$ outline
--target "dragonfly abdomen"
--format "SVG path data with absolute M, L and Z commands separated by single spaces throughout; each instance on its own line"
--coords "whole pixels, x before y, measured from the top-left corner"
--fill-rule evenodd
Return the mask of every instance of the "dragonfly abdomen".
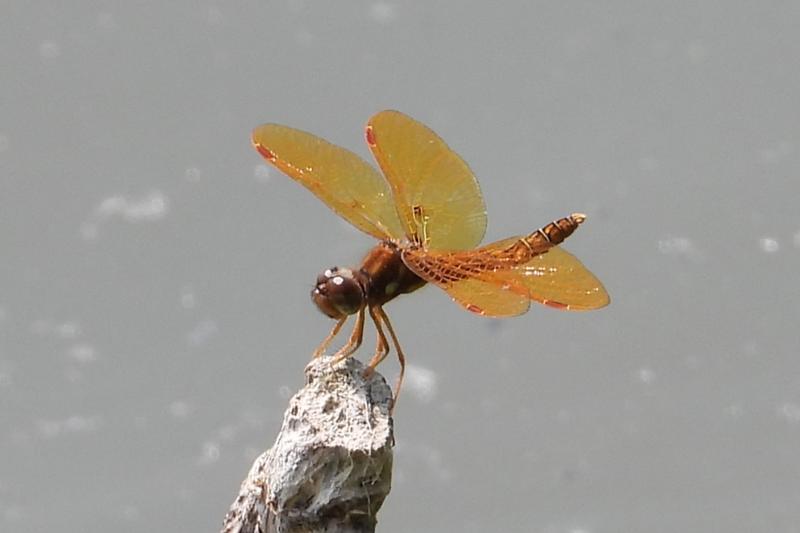
M 519 264 L 527 262 L 537 255 L 544 253 L 552 247 L 558 245 L 571 235 L 587 217 L 581 213 L 575 213 L 567 217 L 562 218 L 548 224 L 525 237 L 521 238 L 505 251 L 512 263 Z

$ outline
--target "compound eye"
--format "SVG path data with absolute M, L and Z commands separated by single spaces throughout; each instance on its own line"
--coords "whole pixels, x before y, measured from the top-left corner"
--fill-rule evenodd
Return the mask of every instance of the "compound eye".
M 332 318 L 340 318 L 355 313 L 363 306 L 364 294 L 362 287 L 354 277 L 352 271 L 345 269 L 334 269 L 327 270 L 318 276 L 316 286 L 312 293 L 312 299 L 323 313 Z
M 338 267 L 334 267 L 326 270 L 317 276 L 316 285 L 318 287 L 325 284 L 329 280 L 333 277 L 337 275 L 338 271 Z
M 361 288 L 355 279 L 336 275 L 331 278 L 328 283 L 328 294 L 335 307 L 345 314 L 352 314 L 358 311 L 362 305 L 363 297 Z

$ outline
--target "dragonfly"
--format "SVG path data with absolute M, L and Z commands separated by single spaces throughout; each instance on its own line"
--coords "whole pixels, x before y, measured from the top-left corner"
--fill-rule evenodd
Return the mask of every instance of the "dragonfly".
M 554 221 L 526 235 L 511 237 L 480 246 L 487 224 L 486 208 L 476 177 L 462 158 L 428 127 L 398 110 L 383 110 L 370 118 L 365 129 L 366 142 L 382 174 L 356 154 L 305 131 L 278 124 L 264 124 L 252 132 L 252 144 L 266 161 L 308 189 L 332 210 L 361 231 L 379 240 L 356 268 L 330 267 L 318 276 L 310 296 L 320 311 L 337 322 L 312 355 L 320 358 L 351 316 L 355 315 L 354 328 L 342 347 L 333 354 L 332 365 L 349 357 L 361 346 L 367 314 L 377 331 L 377 346 L 364 372 L 367 377 L 390 352 L 389 337 L 401 365 L 394 392 L 394 407 L 403 382 L 406 358 L 384 306 L 400 295 L 411 293 L 429 283 L 442 289 L 462 308 L 485 317 L 509 317 L 526 313 L 532 301 L 556 309 L 573 311 L 599 309 L 609 304 L 610 298 L 602 284 L 577 258 L 558 246 L 584 222 L 587 216 L 578 212 Z

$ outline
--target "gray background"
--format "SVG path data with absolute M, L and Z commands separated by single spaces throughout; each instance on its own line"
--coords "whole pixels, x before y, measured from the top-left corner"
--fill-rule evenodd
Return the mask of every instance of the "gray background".
M 800 531 L 800 347 L 797 312 L 800 289 L 800 184 L 800 9 L 796 2 L 301 2 L 28 2 L 2 2 L 0 34 L 0 531 L 216 531 L 253 458 L 275 438 L 288 397 L 302 382 L 302 367 L 331 324 L 310 305 L 308 294 L 317 272 L 333 264 L 355 264 L 373 242 L 340 220 L 297 184 L 264 165 L 249 143 L 250 129 L 269 120 L 312 131 L 368 158 L 361 127 L 372 112 L 397 107 L 430 125 L 471 164 L 482 185 L 489 212 L 488 240 L 525 232 L 573 211 L 585 211 L 590 219 L 566 244 L 606 283 L 613 305 L 600 312 L 575 314 L 537 307 L 521 318 L 499 321 L 469 315 L 431 287 L 387 307 L 413 366 L 396 417 L 397 442 L 394 489 L 379 517 L 381 531 L 530 531 L 547 533 Z M 393 359 L 380 368 L 392 380 L 398 368 Z M 367 358 L 374 342 L 371 331 L 359 357 Z

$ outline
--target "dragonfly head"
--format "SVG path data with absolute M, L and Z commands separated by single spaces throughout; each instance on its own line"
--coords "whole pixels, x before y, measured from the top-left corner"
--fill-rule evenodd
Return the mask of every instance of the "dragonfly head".
M 364 288 L 351 269 L 334 267 L 326 270 L 318 276 L 315 287 L 311 293 L 312 299 L 322 313 L 331 318 L 338 319 L 355 313 L 364 306 L 366 297 Z

